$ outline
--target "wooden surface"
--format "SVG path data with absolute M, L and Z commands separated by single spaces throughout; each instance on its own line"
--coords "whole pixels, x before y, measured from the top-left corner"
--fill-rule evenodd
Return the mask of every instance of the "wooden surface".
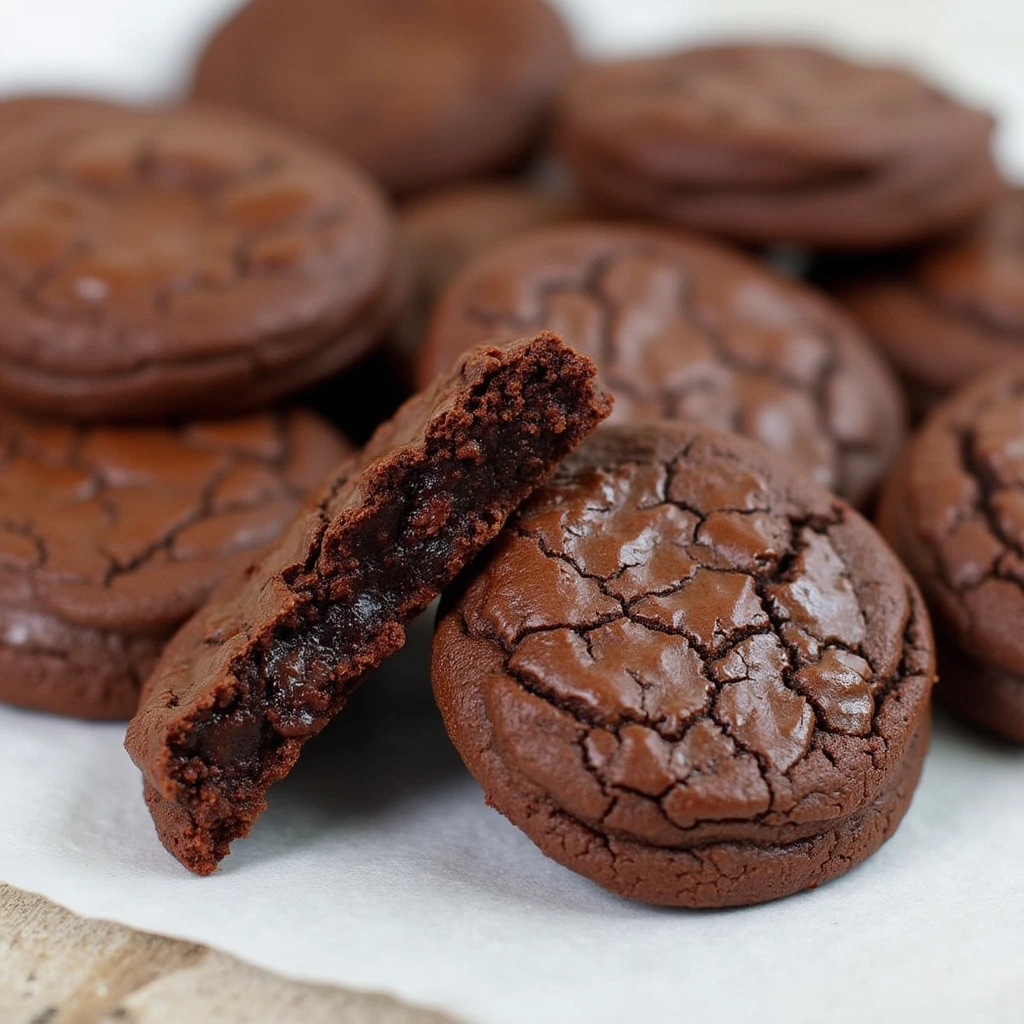
M 8 1024 L 250 1024 L 455 1024 L 450 1017 L 409 1007 L 387 997 L 289 981 L 247 965 L 227 955 L 201 946 L 137 932 L 117 925 L 79 918 L 39 897 L 0 884 L 0 1023 Z

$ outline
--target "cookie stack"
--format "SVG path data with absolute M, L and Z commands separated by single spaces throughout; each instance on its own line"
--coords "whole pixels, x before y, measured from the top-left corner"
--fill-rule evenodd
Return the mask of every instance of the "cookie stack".
M 947 703 L 968 718 L 1022 740 L 1020 451 L 1024 446 L 1024 370 L 1002 371 L 942 407 L 907 446 L 908 412 L 1010 354 L 1020 318 L 1019 195 L 1000 184 L 988 146 L 994 122 L 903 69 L 864 65 L 809 47 L 742 43 L 609 64 L 577 61 L 566 27 L 542 0 L 253 0 L 220 28 L 199 57 L 189 104 L 145 112 L 85 101 L 24 99 L 0 107 L 0 360 L 6 553 L 1 698 L 25 706 L 92 717 L 133 714 L 126 737 L 161 841 L 193 873 L 211 873 L 265 809 L 267 794 L 370 671 L 404 643 L 404 625 L 440 595 L 431 678 L 447 730 L 490 802 L 550 856 L 617 894 L 687 908 L 745 905 L 814 888 L 862 862 L 894 832 L 910 803 L 927 750 L 936 653 L 926 599 L 942 620 Z M 282 403 L 310 386 L 335 420 L 357 401 L 370 441 L 355 453 L 323 419 Z M 801 248 L 843 305 L 735 245 Z M 392 415 L 380 371 L 419 389 Z M 865 518 L 884 483 L 881 538 Z
M 274 128 L 198 107 L 147 111 L 61 99 L 16 99 L 0 107 L 0 151 L 8 155 L 0 206 L 0 418 L 4 552 L 0 694 L 10 703 L 89 718 L 125 718 L 135 711 L 140 690 L 167 640 L 232 568 L 280 533 L 324 474 L 352 449 L 329 423 L 300 407 L 269 407 L 353 360 L 377 338 L 397 306 L 395 221 L 374 186 L 353 168 Z
M 559 144 L 583 189 L 606 206 L 751 243 L 795 243 L 834 249 L 871 249 L 910 243 L 961 225 L 984 206 L 997 184 L 997 174 L 987 147 L 993 121 L 987 114 L 967 108 L 900 68 L 856 64 L 820 50 L 794 46 L 718 45 L 647 59 L 596 65 L 581 69 L 567 85 L 559 109 Z

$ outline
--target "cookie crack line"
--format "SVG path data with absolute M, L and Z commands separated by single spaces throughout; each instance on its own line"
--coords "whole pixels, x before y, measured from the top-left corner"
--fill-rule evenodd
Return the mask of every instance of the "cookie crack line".
M 307 231 L 313 239 L 342 223 L 345 219 L 346 207 L 338 202 L 329 206 L 297 213 L 285 221 L 267 227 L 248 230 L 237 229 L 237 239 L 226 254 L 230 275 L 214 275 L 208 270 L 190 270 L 150 289 L 151 312 L 164 319 L 174 312 L 174 303 L 187 295 L 202 292 L 210 294 L 226 294 L 248 280 L 291 277 L 298 281 L 311 280 L 311 269 L 307 262 L 272 260 L 256 263 L 251 252 L 255 246 L 299 230 Z M 72 268 L 76 262 L 97 252 L 96 239 L 88 237 L 76 237 L 70 241 L 65 252 L 45 266 L 35 271 L 26 284 L 19 287 L 8 268 L 0 267 L 0 272 L 23 305 L 50 319 L 70 324 L 83 322 L 98 326 L 106 320 L 106 309 L 100 304 L 70 309 L 45 300 L 41 293 L 50 283 Z M 24 365 L 35 365 L 26 359 Z
M 640 388 L 616 369 L 616 347 L 613 338 L 614 322 L 623 312 L 603 289 L 603 279 L 621 263 L 637 259 L 659 260 L 657 249 L 640 244 L 623 251 L 603 253 L 594 257 L 572 274 L 540 282 L 535 290 L 536 313 L 526 313 L 498 309 L 473 300 L 464 307 L 465 315 L 492 330 L 500 326 L 517 331 L 555 327 L 555 320 L 550 311 L 552 302 L 563 295 L 583 295 L 593 303 L 600 313 L 598 329 L 598 361 L 602 376 L 614 390 L 633 400 L 655 402 L 671 417 L 679 400 L 695 390 L 716 388 L 713 383 L 704 381 L 689 382 L 679 387 Z M 811 318 L 806 323 L 814 337 L 823 344 L 827 356 L 811 382 L 805 381 L 767 363 L 745 360 L 730 348 L 722 334 L 693 307 L 691 290 L 686 287 L 687 273 L 679 271 L 678 308 L 685 320 L 711 347 L 719 364 L 739 375 L 767 380 L 790 392 L 800 392 L 809 398 L 818 418 L 820 429 L 833 447 L 838 458 L 860 451 L 873 451 L 877 446 L 868 441 L 850 440 L 835 430 L 830 418 L 828 392 L 830 383 L 842 370 L 835 334 Z
M 760 571 L 744 570 L 742 574 L 753 580 L 765 624 L 749 624 L 732 630 L 710 649 L 696 634 L 683 628 L 673 628 L 635 614 L 634 607 L 648 597 L 675 593 L 685 589 L 697 570 L 734 575 L 738 570 L 705 564 L 696 559 L 689 576 L 671 587 L 639 594 L 627 600 L 607 589 L 613 578 L 588 571 L 567 553 L 552 551 L 541 537 L 517 520 L 507 528 L 517 536 L 533 541 L 544 556 L 565 563 L 580 577 L 595 582 L 604 595 L 619 604 L 618 612 L 599 615 L 587 623 L 549 623 L 520 629 L 510 643 L 491 631 L 485 637 L 503 650 L 505 670 L 525 684 L 526 680 L 509 662 L 526 638 L 540 633 L 566 630 L 578 636 L 590 649 L 590 634 L 614 622 L 626 620 L 650 632 L 682 637 L 698 655 L 714 692 L 719 693 L 726 681 L 712 682 L 711 663 L 720 662 L 754 636 L 774 636 L 787 657 L 782 682 L 791 693 L 806 697 L 799 687 L 792 685 L 792 674 L 807 661 L 787 636 L 787 627 L 793 624 L 778 612 L 770 588 L 791 580 L 792 565 L 808 544 L 803 535 L 807 529 L 828 540 L 829 530 L 843 524 L 843 512 L 838 507 L 830 519 L 817 516 L 789 517 L 790 543 L 771 568 Z M 813 636 L 821 651 L 840 650 L 861 658 L 871 669 L 876 704 L 871 735 L 877 733 L 877 701 L 897 680 L 899 670 L 880 678 L 862 642 L 850 643 L 839 636 Z M 612 728 L 616 725 L 580 703 L 564 703 L 547 688 L 530 682 L 529 689 L 563 711 L 597 728 Z M 676 730 L 666 731 L 648 716 L 622 711 L 622 720 L 652 728 L 667 741 L 680 741 L 693 723 L 687 718 Z M 829 725 L 813 700 L 808 701 L 821 734 L 847 735 Z M 728 509 L 717 508 L 694 512 L 703 518 Z M 685 504 L 667 500 L 661 503 L 695 511 Z M 843 578 L 852 585 L 848 566 L 843 564 Z M 739 745 L 743 740 L 731 734 L 727 725 L 719 722 Z M 464 628 L 469 634 L 470 626 L 463 617 Z M 662 464 L 667 476 L 670 465 Z
M 259 453 L 232 450 L 229 443 L 221 452 L 188 441 L 188 426 L 175 428 L 173 434 L 184 448 L 218 457 L 219 463 L 197 491 L 195 508 L 126 560 L 100 545 L 94 550 L 107 564 L 96 583 L 103 588 L 110 588 L 119 577 L 137 572 L 161 552 L 171 554 L 174 545 L 183 533 L 205 521 L 215 519 L 222 515 L 258 509 L 267 495 L 262 491 L 248 500 L 228 502 L 218 509 L 213 508 L 217 489 L 239 469 L 246 466 L 256 466 L 279 472 L 293 457 L 293 437 L 283 415 L 275 412 L 270 419 L 275 436 L 274 453 L 270 458 Z M 60 464 L 88 476 L 88 484 L 79 500 L 95 502 L 103 511 L 110 526 L 116 527 L 123 522 L 117 497 L 120 487 L 109 484 L 103 463 L 83 458 L 82 445 L 89 432 L 82 426 L 74 428 L 73 440 Z M 50 555 L 46 537 L 26 521 L 14 521 L 0 519 L 0 529 L 32 541 L 38 553 L 38 560 L 24 568 L 36 594 L 38 573 L 48 571 Z M 296 503 L 302 498 L 302 492 L 292 481 L 282 478 L 275 481 L 275 493 Z M 15 441 L 9 451 L 26 458 L 32 457 Z M 84 583 L 90 578 L 79 574 L 75 579 Z
M 1024 545 L 1007 531 L 992 500 L 996 491 L 1021 491 L 1020 485 L 1008 486 L 997 481 L 978 453 L 976 431 L 973 426 L 950 425 L 955 443 L 960 469 L 973 483 L 976 490 L 975 499 L 952 516 L 939 539 L 928 536 L 926 540 L 943 586 L 969 615 L 963 604 L 963 599 L 989 582 L 998 581 L 1012 585 L 1024 592 L 1024 579 L 1001 568 L 1002 557 L 1008 554 L 1024 560 Z M 1002 554 L 992 559 L 991 566 L 968 580 L 954 579 L 955 567 L 948 564 L 940 549 L 953 532 L 975 516 L 981 517 L 988 535 L 1002 548 Z M 1007 400 L 1021 401 L 1024 397 L 1024 382 L 1015 382 L 1009 393 L 993 397 L 971 408 L 975 419 Z

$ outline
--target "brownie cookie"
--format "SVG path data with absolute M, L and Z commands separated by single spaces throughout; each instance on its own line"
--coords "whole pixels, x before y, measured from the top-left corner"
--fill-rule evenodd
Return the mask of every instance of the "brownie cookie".
M 123 114 L 111 123 L 77 132 L 0 195 L 0 393 L 13 402 L 48 413 L 82 419 L 153 420 L 184 415 L 232 412 L 258 406 L 337 371 L 363 353 L 384 329 L 394 311 L 396 241 L 393 221 L 382 199 L 360 173 L 274 129 L 205 108 Z
M 920 253 L 883 272 L 840 284 L 835 288 L 838 297 L 874 339 L 904 380 L 915 405 L 923 411 L 971 378 L 1024 354 L 1024 189 L 1007 189 L 970 232 Z
M 780 451 L 822 483 L 857 504 L 868 499 L 902 441 L 905 413 L 896 381 L 844 315 L 816 293 L 716 244 L 650 228 L 621 225 L 580 224 L 555 228 L 510 243 L 469 265 L 440 300 L 422 353 L 420 380 L 425 381 L 457 353 L 485 336 L 514 335 L 542 327 L 558 331 L 597 362 L 605 382 L 617 395 L 615 418 L 621 422 L 660 418 L 696 420 L 751 436 Z
M 289 772 L 303 745 L 338 712 L 361 677 L 404 644 L 404 624 L 423 610 L 500 528 L 509 514 L 609 411 L 610 400 L 594 386 L 594 365 L 549 333 L 504 348 L 480 347 L 465 355 L 451 373 L 405 404 L 374 436 L 359 457 L 340 465 L 283 536 L 261 559 L 224 585 L 172 641 L 148 682 L 137 715 L 129 725 L 126 746 L 144 776 L 145 796 L 164 846 L 191 871 L 208 875 L 228 852 L 231 841 L 246 835 L 265 806 L 266 789 Z
M 1024 433 L 1024 361 L 1018 360 L 978 380 L 934 409 L 892 470 L 884 488 L 879 510 L 879 526 L 920 584 L 936 618 L 941 682 L 935 695 L 961 716 L 1007 738 L 1024 744 Z
M 354 159 L 392 192 L 405 193 L 509 166 L 524 157 L 538 138 L 553 98 L 572 62 L 572 47 L 564 24 L 543 0 L 253 0 L 221 28 L 206 48 L 195 74 L 194 95 L 265 115 L 297 129 Z
M 112 113 L 124 109 L 104 101 L 75 96 L 52 94 L 19 94 L 0 99 L 0 144 L 13 133 L 29 126 L 36 125 L 51 118 L 62 118 L 70 121 L 76 118 L 83 119 L 94 113 Z
M 294 516 L 302 500 L 349 449 L 326 423 L 304 411 L 187 424 L 173 428 L 86 428 L 37 421 L 3 411 L 0 422 L 0 700 L 14 705 L 86 718 L 126 719 L 135 712 L 141 685 L 173 631 L 196 610 L 234 564 L 273 539 Z
M 414 358 L 422 342 L 430 315 L 438 297 L 465 265 L 484 252 L 519 235 L 578 217 L 582 209 L 577 202 L 514 181 L 491 181 L 455 187 L 427 194 L 403 207 L 399 219 L 400 234 L 412 266 L 412 282 L 409 299 L 394 331 L 390 347 L 402 370 L 412 374 Z
M 585 193 L 609 209 L 640 214 L 752 243 L 788 242 L 835 249 L 884 247 L 908 243 L 961 225 L 982 209 L 999 185 L 989 146 L 993 123 L 988 115 L 962 106 L 904 70 L 851 63 L 835 55 L 806 47 L 755 44 L 708 46 L 669 55 L 585 66 L 572 76 L 563 94 L 558 118 L 560 147 Z
M 82 132 L 117 121 L 138 111 L 134 108 L 83 97 L 39 94 L 15 95 L 0 101 L 0 195 Z
M 927 746 L 935 651 L 921 595 L 890 550 L 858 513 L 759 446 L 734 435 L 695 425 L 663 424 L 600 429 L 511 519 L 497 541 L 442 600 L 433 650 L 433 685 L 449 734 L 491 803 L 551 857 L 618 894 L 661 905 L 719 907 L 762 902 L 823 884 L 868 857 L 893 833 L 909 804 Z

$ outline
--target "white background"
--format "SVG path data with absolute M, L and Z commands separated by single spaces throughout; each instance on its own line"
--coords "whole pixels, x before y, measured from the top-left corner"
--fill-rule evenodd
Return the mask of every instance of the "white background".
M 579 38 L 592 53 L 616 53 L 663 48 L 676 42 L 727 34 L 771 34 L 821 39 L 860 54 L 908 59 L 969 98 L 999 111 L 1006 122 L 1000 145 L 1012 168 L 1024 175 L 1024 0 L 681 0 L 552 0 L 572 21 Z M 166 96 L 184 84 L 192 53 L 210 28 L 240 4 L 237 0 L 0 0 L 0 87 L 84 87 L 115 96 L 150 98 Z
M 141 800 L 138 776 L 121 749 L 120 727 L 84 725 L 0 708 L 0 878 L 44 893 L 78 911 L 215 944 L 280 971 L 394 993 L 487 1024 L 756 1020 L 758 1024 L 1022 1021 L 1024 1011 L 1024 755 L 941 722 L 922 786 L 899 834 L 865 865 L 824 889 L 762 908 L 702 914 L 653 910 L 613 898 L 542 857 L 525 838 L 486 807 L 447 742 L 428 696 L 424 667 L 427 638 L 421 627 L 410 646 L 311 747 L 293 775 L 271 793 L 271 809 L 215 876 L 201 881 L 189 876 L 159 848 Z M 1000 111 L 1006 124 L 998 142 L 1007 169 L 1024 175 L 1024 4 L 1023 0 L 807 2 L 740 0 L 561 0 L 592 52 L 617 52 L 739 30 L 822 36 L 861 53 L 911 57 L 948 85 Z M 181 86 L 195 43 L 233 3 L 210 0 L 0 0 L 0 88 L 80 87 L 127 98 L 163 98 Z

